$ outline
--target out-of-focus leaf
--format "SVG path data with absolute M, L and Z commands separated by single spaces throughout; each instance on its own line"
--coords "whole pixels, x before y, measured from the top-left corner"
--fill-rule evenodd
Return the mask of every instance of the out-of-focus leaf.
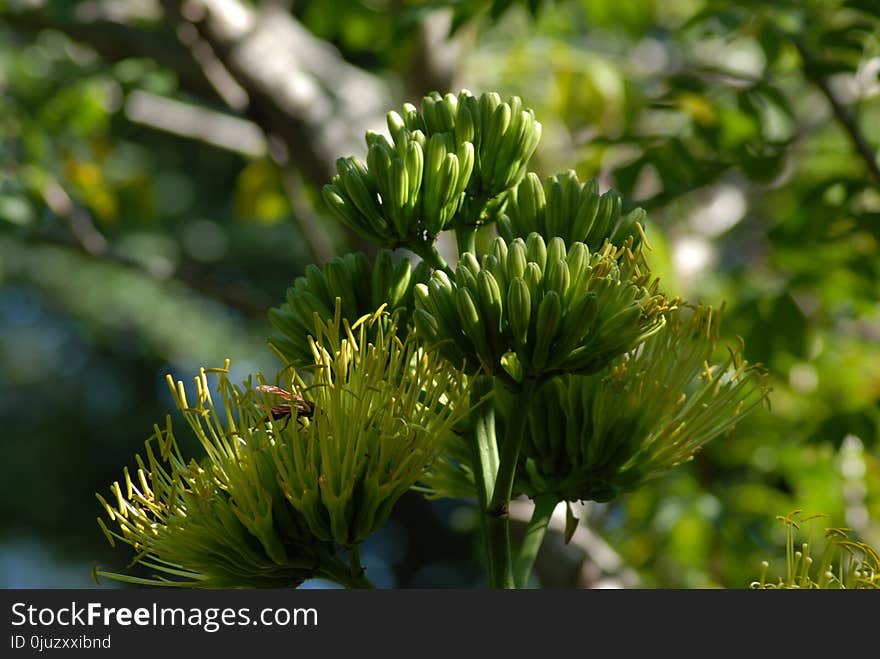
M 34 219 L 35 215 L 32 205 L 23 197 L 19 195 L 5 194 L 0 194 L 0 220 L 15 225 L 23 226 L 31 223 Z
M 846 0 L 843 4 L 843 6 L 861 11 L 876 17 L 880 20 L 880 4 L 879 4 L 873 0 Z
M 493 0 L 490 10 L 490 16 L 493 20 L 497 20 L 512 5 L 514 0 Z
M 278 222 L 290 213 L 290 205 L 282 186 L 277 168 L 267 161 L 258 160 L 251 163 L 242 170 L 238 178 L 236 193 L 236 211 L 240 218 L 247 221 L 252 220 L 267 224 L 273 224 Z
M 876 448 L 880 431 L 880 408 L 872 408 L 849 413 L 833 414 L 825 418 L 821 424 L 807 440 L 811 442 L 819 442 L 824 441 L 832 443 L 836 449 L 840 448 L 846 436 L 851 434 L 856 436 L 870 449 Z

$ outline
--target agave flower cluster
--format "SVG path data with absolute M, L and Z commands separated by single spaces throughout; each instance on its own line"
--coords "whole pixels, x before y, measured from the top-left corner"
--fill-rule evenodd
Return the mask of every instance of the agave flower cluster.
M 708 307 L 681 308 L 670 314 L 666 328 L 606 367 L 602 372 L 588 376 L 568 375 L 551 380 L 537 391 L 526 416 L 520 410 L 506 409 L 502 412 L 508 423 L 527 422 L 529 429 L 523 448 L 524 467 L 522 489 L 531 496 L 552 493 L 560 500 L 585 500 L 606 501 L 625 491 L 631 490 L 693 457 L 708 441 L 728 431 L 766 395 L 762 368 L 749 365 L 738 350 L 731 350 L 725 361 L 712 363 L 718 339 L 720 315 Z
M 479 502 L 492 586 L 513 584 L 506 510 L 513 494 L 525 494 L 550 504 L 581 499 L 608 500 L 691 458 L 706 442 L 729 429 L 768 394 L 763 374 L 734 349 L 726 360 L 715 360 L 719 318 L 710 308 L 692 308 L 664 295 L 649 267 L 642 209 L 624 213 L 621 197 L 567 171 L 543 180 L 527 170 L 542 128 L 520 99 L 462 91 L 458 95 L 434 93 L 387 116 L 388 137 L 368 132 L 366 163 L 352 157 L 337 160 L 337 174 L 322 191 L 329 208 L 347 227 L 384 248 L 373 258 L 352 253 L 306 269 L 268 316 L 276 332 L 269 342 L 285 368 L 271 387 L 258 377 L 233 386 L 226 368 L 213 370 L 222 404 L 213 405 L 206 371 L 196 381 L 197 399 L 190 405 L 181 384 L 172 384 L 178 406 L 205 450 L 199 461 L 183 458 L 170 424 L 155 433 L 135 473 L 113 487 L 114 503 L 103 500 L 110 522 L 101 522 L 111 540 L 132 545 L 138 562 L 163 574 L 156 579 L 202 586 L 293 585 L 315 574 L 358 586 L 357 545 L 386 521 L 400 495 L 414 487 L 431 496 L 473 497 Z M 443 231 L 455 231 L 459 261 L 450 268 L 434 243 Z M 423 259 L 416 265 L 392 251 L 401 246 Z M 340 547 L 356 558 L 349 567 L 339 562 Z M 475 240 L 478 228 L 498 234 L 484 242 Z
M 463 363 L 470 372 L 482 371 L 492 375 L 505 374 L 517 382 L 565 372 L 591 372 L 603 367 L 610 359 L 635 346 L 662 327 L 670 302 L 656 292 L 656 282 L 640 271 L 640 264 L 628 247 L 617 249 L 607 242 L 601 251 L 591 254 L 585 243 L 577 242 L 567 249 L 561 237 L 552 238 L 547 245 L 541 235 L 532 232 L 524 242 L 520 237 L 508 244 L 498 236 L 480 264 L 474 255 L 466 251 L 458 265 L 453 281 L 442 271 L 435 271 L 429 283 L 416 285 L 415 325 L 429 343 L 438 343 L 451 363 Z
M 769 561 L 762 561 L 760 578 L 749 585 L 753 589 L 880 589 L 880 551 L 873 546 L 850 537 L 850 530 L 842 528 L 824 528 L 825 545 L 818 557 L 814 559 L 813 545 L 809 542 L 802 542 L 799 549 L 795 548 L 796 534 L 802 531 L 802 524 L 824 517 L 824 515 L 812 515 L 800 518 L 801 510 L 796 510 L 787 515 L 776 518 L 786 526 L 786 544 L 785 573 L 774 580 L 768 579 Z
M 466 411 L 467 385 L 433 353 L 382 329 L 382 311 L 351 326 L 340 318 L 338 307 L 334 323 L 319 323 L 312 340 L 313 366 L 307 382 L 295 376 L 281 386 L 267 386 L 258 378 L 236 386 L 228 379 L 229 368 L 202 370 L 196 381 L 196 399 L 190 402 L 182 382 L 168 381 L 177 405 L 205 452 L 203 460 L 184 459 L 170 422 L 146 443 L 146 458 L 138 457 L 136 474 L 124 471 L 124 484 L 114 483 L 111 502 L 99 495 L 108 518 L 98 520 L 111 542 L 122 541 L 136 550 L 136 562 L 159 573 L 144 580 L 128 575 L 108 575 L 125 580 L 199 587 L 251 587 L 294 586 L 312 576 L 323 576 L 344 583 L 356 583 L 358 573 L 348 574 L 336 555 L 340 548 L 352 548 L 383 524 L 397 499 L 423 476 L 456 422 Z M 220 404 L 215 404 L 207 375 L 217 375 Z

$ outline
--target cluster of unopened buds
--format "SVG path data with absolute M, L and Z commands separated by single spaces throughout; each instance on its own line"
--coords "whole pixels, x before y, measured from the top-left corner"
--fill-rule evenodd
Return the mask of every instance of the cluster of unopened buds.
M 433 93 L 423 99 L 421 110 L 410 104 L 404 104 L 401 114 L 393 111 L 388 114 L 387 123 L 391 140 L 376 132 L 367 132 L 368 154 L 366 164 L 353 157 L 340 158 L 337 162 L 338 173 L 324 189 L 324 197 L 330 207 L 347 227 L 369 239 L 391 246 L 411 246 L 421 242 L 432 242 L 437 235 L 455 223 L 478 223 L 482 207 L 475 216 L 460 212 L 463 208 L 473 213 L 473 206 L 467 204 L 468 198 L 479 200 L 482 205 L 495 201 L 521 179 L 541 136 L 542 126 L 516 96 L 504 103 L 497 93 L 482 94 L 479 99 L 466 90 L 457 95 Z

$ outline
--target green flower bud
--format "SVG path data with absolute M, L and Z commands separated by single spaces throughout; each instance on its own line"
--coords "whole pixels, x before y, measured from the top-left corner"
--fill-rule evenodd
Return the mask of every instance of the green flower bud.
M 543 237 L 537 233 L 531 233 L 526 239 L 526 254 L 528 261 L 536 263 L 542 272 L 545 268 L 547 260 L 547 254 L 546 243 Z
M 401 115 L 394 111 L 389 111 L 386 116 L 386 123 L 392 140 L 396 142 L 399 134 L 403 131 L 407 129 L 405 121 Z
M 343 222 L 351 221 L 349 228 L 367 238 L 374 238 L 381 242 L 393 241 L 394 229 L 388 218 L 383 216 L 380 202 L 379 189 L 376 179 L 375 173 L 369 171 L 363 163 L 355 158 L 342 158 L 337 161 L 338 175 L 334 177 L 330 185 L 324 187 L 323 192 L 325 199 Z
M 503 330 L 501 323 L 503 308 L 503 300 L 498 282 L 489 270 L 481 270 L 477 278 L 478 300 L 481 320 L 487 325 L 486 335 L 493 344 L 493 351 L 497 352 L 503 350 L 505 346 L 501 341 Z
M 515 240 L 508 246 L 506 263 L 508 275 L 512 278 L 515 277 L 523 277 L 528 263 L 528 259 L 525 244 L 522 240 Z
M 560 297 L 565 297 L 570 281 L 570 275 L 568 267 L 564 259 L 551 259 L 546 270 L 545 279 L 545 289 L 548 291 L 555 291 Z
M 547 363 L 551 346 L 556 340 L 562 314 L 560 296 L 554 291 L 548 291 L 540 301 L 536 318 L 535 340 L 530 345 L 532 349 L 532 368 L 539 371 L 544 369 Z
M 447 133 L 453 131 L 455 127 L 458 98 L 452 94 L 441 95 L 437 92 L 432 92 L 422 99 L 422 110 L 426 125 L 429 133 Z
M 528 332 L 531 315 L 531 297 L 528 287 L 521 277 L 514 277 L 507 292 L 507 310 L 508 320 L 515 346 L 521 349 L 528 342 Z
M 426 134 L 428 129 L 422 116 L 417 107 L 410 103 L 406 103 L 402 106 L 403 112 L 403 119 L 406 128 L 411 131 L 419 131 L 424 134 Z
M 462 103 L 458 108 L 455 124 L 455 137 L 456 143 L 460 145 L 466 143 L 474 144 L 477 136 L 473 108 L 466 103 Z

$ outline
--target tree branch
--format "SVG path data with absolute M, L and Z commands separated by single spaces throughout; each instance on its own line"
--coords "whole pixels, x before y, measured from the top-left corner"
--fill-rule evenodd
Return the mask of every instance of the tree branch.
M 49 245 L 75 251 L 101 261 L 113 264 L 129 270 L 135 271 L 160 281 L 174 280 L 183 284 L 192 290 L 240 312 L 246 317 L 263 319 L 270 304 L 262 299 L 261 295 L 249 287 L 225 283 L 212 283 L 204 271 L 190 270 L 185 275 L 182 269 L 172 273 L 164 268 L 152 268 L 140 261 L 121 254 L 109 248 L 99 252 L 91 252 L 80 242 L 43 232 L 25 234 L 24 241 L 36 245 Z
M 53 12 L 41 2 L 30 3 L 28 9 L 17 11 L 7 9 L 0 12 L 3 22 L 14 30 L 34 35 L 44 30 L 56 30 L 87 46 L 108 62 L 116 62 L 130 58 L 144 58 L 153 60 L 158 64 L 175 72 L 181 85 L 196 95 L 213 98 L 216 92 L 214 86 L 188 52 L 174 36 L 163 31 L 160 23 L 156 23 L 154 30 L 149 22 L 141 20 L 134 24 L 135 17 L 127 17 L 122 3 L 116 3 L 116 9 L 111 17 L 98 13 L 80 14 L 70 19 Z
M 190 45 L 212 55 L 246 95 L 243 112 L 266 132 L 272 158 L 282 169 L 294 163 L 303 178 L 318 189 L 335 176 L 337 157 L 365 152 L 363 136 L 366 128 L 382 129 L 391 94 L 390 89 L 381 79 L 346 62 L 334 47 L 310 34 L 281 3 L 268 3 L 254 9 L 238 0 L 163 0 L 167 22 L 177 23 L 177 31 Z M 301 227 L 317 260 L 323 262 L 331 257 L 332 246 L 310 213 L 301 213 L 303 205 L 291 197 Z M 370 254 L 375 248 L 347 229 L 348 243 Z M 286 192 L 295 194 L 297 180 L 283 174 Z
M 816 85 L 828 101 L 835 117 L 846 133 L 856 151 L 864 162 L 870 174 L 879 185 L 880 183 L 880 166 L 877 161 L 876 153 L 862 134 L 854 118 L 844 104 L 835 94 L 826 77 L 817 72 L 816 61 L 801 39 L 795 39 L 794 43 L 802 59 L 804 73 L 806 78 Z
M 75 204 L 69 195 L 56 180 L 50 179 L 41 191 L 44 200 L 51 211 L 57 216 L 67 222 L 71 233 L 83 251 L 93 256 L 99 256 L 107 252 L 109 248 L 109 244 L 105 237 L 95 226 L 89 214 Z
M 432 91 L 443 93 L 448 90 L 454 92 L 455 79 L 464 39 L 473 38 L 473 30 L 462 29 L 456 38 L 450 40 L 448 36 L 453 14 L 452 9 L 436 9 L 425 16 L 417 24 L 415 51 L 404 74 L 408 93 L 417 99 Z
M 234 151 L 250 158 L 267 156 L 268 148 L 263 132 L 252 122 L 231 115 L 141 90 L 136 90 L 127 95 L 124 110 L 127 119 L 132 122 L 142 124 L 154 129 L 189 139 L 194 139 L 224 150 Z
M 305 239 L 312 253 L 314 261 L 317 265 L 323 265 L 332 259 L 337 253 L 332 239 L 322 225 L 324 218 L 320 217 L 310 201 L 300 172 L 291 168 L 281 168 L 281 181 L 289 202 Z
M 185 2 L 165 0 L 164 5 L 170 17 L 174 11 L 180 24 L 192 24 L 239 86 L 247 92 L 248 102 L 245 112 L 271 136 L 279 137 L 288 155 L 275 154 L 279 162 L 294 157 L 303 172 L 315 185 L 324 185 L 335 173 L 335 161 L 340 155 L 364 151 L 363 134 L 367 128 L 381 128 L 391 91 L 379 78 L 347 63 L 335 48 L 313 36 L 284 9 L 271 3 L 256 10 L 238 0 L 189 0 Z

